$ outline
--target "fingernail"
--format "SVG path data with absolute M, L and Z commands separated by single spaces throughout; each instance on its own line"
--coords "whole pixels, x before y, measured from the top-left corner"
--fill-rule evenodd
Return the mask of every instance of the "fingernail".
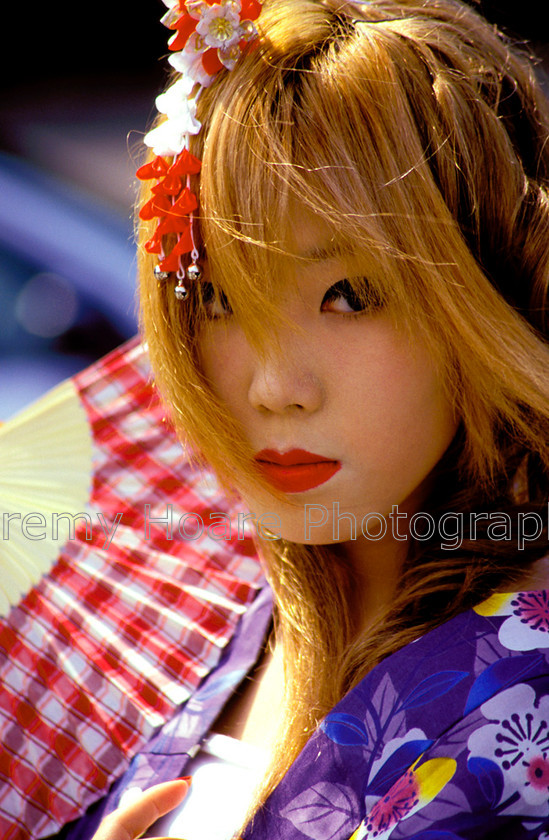
M 187 782 L 190 785 L 192 781 L 192 776 L 188 775 L 190 776 L 179 777 L 179 779 L 178 780 Z

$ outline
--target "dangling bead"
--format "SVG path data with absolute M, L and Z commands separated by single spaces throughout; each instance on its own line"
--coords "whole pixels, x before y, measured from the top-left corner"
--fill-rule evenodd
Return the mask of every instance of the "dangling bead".
M 192 282 L 196 282 L 200 280 L 202 276 L 202 270 L 200 266 L 196 263 L 192 263 L 187 267 L 186 272 L 187 279 Z
M 186 300 L 189 294 L 187 288 L 183 285 L 181 281 L 179 281 L 174 290 L 175 296 L 178 300 Z
M 162 270 L 158 264 L 154 268 L 154 275 L 157 281 L 161 282 L 166 281 L 169 277 L 169 273 Z

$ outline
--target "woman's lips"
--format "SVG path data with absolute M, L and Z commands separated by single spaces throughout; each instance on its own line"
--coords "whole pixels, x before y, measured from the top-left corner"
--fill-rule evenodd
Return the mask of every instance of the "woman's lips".
M 287 493 L 299 493 L 312 489 L 328 481 L 341 467 L 340 461 L 327 458 L 304 450 L 294 449 L 284 453 L 280 453 L 275 450 L 264 449 L 256 454 L 255 459 L 265 478 L 277 489 Z

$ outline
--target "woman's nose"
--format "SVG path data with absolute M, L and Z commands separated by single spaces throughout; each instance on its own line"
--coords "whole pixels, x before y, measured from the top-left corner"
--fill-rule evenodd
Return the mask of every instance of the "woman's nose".
M 321 407 L 323 399 L 323 390 L 319 377 L 313 372 L 310 358 L 303 353 L 297 358 L 281 347 L 277 352 L 256 360 L 249 390 L 249 401 L 256 410 L 280 414 L 293 411 L 314 412 Z

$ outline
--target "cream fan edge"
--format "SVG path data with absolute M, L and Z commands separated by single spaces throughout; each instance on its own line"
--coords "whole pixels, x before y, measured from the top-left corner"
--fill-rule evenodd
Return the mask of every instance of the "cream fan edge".
M 88 419 L 73 381 L 69 379 L 53 389 L 0 427 L 0 616 L 4 616 L 52 567 L 69 535 L 69 521 L 59 515 L 66 513 L 72 516 L 86 511 L 92 479 L 92 438 Z

